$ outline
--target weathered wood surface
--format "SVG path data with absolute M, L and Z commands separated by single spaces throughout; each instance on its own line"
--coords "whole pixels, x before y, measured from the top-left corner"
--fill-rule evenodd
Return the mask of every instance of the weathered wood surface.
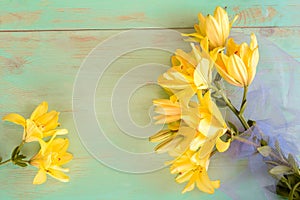
M 212 13 L 216 6 L 227 7 L 228 11 L 231 16 L 239 13 L 240 17 L 235 26 L 300 26 L 298 18 L 299 4 L 297 0 L 276 1 L 270 0 L 263 1 L 258 0 L 248 1 L 224 1 L 220 0 L 212 1 L 198 0 L 200 1 L 190 0 L 180 0 L 176 1 L 168 0 L 164 1 L 154 0 L 156 1 L 146 0 L 141 1 L 137 0 L 125 1 L 120 0 L 102 1 L 87 1 L 81 0 L 76 2 L 55 0 L 31 1 L 16 0 L 12 1 L 2 1 L 0 5 L 1 9 L 0 20 L 2 30 L 15 30 L 56 29 L 115 29 L 145 27 L 161 27 L 165 28 L 178 27 L 191 27 L 196 19 L 197 14 L 200 10 L 205 13 Z
M 62 126 L 69 129 L 70 150 L 74 155 L 74 160 L 67 165 L 70 169 L 71 182 L 66 184 L 60 183 L 50 178 L 47 183 L 41 186 L 33 186 L 31 182 L 36 172 L 35 168 L 20 169 L 10 165 L 1 167 L 0 174 L 0 199 L 53 199 L 57 198 L 76 199 L 119 199 L 123 197 L 129 199 L 162 199 L 210 199 L 212 196 L 202 194 L 197 191 L 180 197 L 180 191 L 183 186 L 176 184 L 167 169 L 148 174 L 135 175 L 118 172 L 103 165 L 92 157 L 83 146 L 78 136 L 73 119 L 72 100 L 72 94 L 73 86 L 79 67 L 89 52 L 101 42 L 113 35 L 121 32 L 125 29 L 136 28 L 177 28 L 181 32 L 190 32 L 193 24 L 197 22 L 197 13 L 201 11 L 205 13 L 212 12 L 217 5 L 226 6 L 230 15 L 241 14 L 233 31 L 248 34 L 252 32 L 266 37 L 294 58 L 300 62 L 300 16 L 299 12 L 300 4 L 297 0 L 277 1 L 228 1 L 172 1 L 123 1 L 119 0 L 107 1 L 49 1 L 45 0 L 36 2 L 32 1 L 15 0 L 13 1 L 0 1 L 1 12 L 0 17 L 0 112 L 1 118 L 5 113 L 16 112 L 28 116 L 34 107 L 43 100 L 48 101 L 51 108 L 61 111 L 61 120 Z M 139 64 L 154 62 L 169 65 L 169 53 L 151 50 L 141 50 L 121 56 L 116 62 L 112 64 L 104 76 L 96 95 L 100 102 L 97 106 L 98 116 L 105 121 L 104 129 L 111 130 L 109 137 L 119 146 L 130 151 L 139 152 L 150 150 L 153 146 L 145 140 L 137 142 L 133 139 L 122 134 L 114 122 L 111 114 L 108 109 L 110 99 L 110 95 L 115 83 L 126 71 Z M 8 123 L 0 123 L 0 155 L 5 158 L 10 155 L 12 147 L 19 143 L 16 138 L 20 138 L 22 133 L 21 128 Z M 139 102 L 134 106 L 130 107 L 133 119 L 142 124 L 149 120 L 147 110 L 152 96 L 147 91 L 142 91 L 136 95 L 134 102 Z M 219 190 L 212 199 L 231 199 Z M 255 181 L 250 179 L 249 184 L 254 191 L 259 191 L 255 186 Z M 247 163 L 241 163 L 236 168 L 241 172 Z M 221 170 L 222 166 L 215 166 L 215 171 Z M 112 47 L 106 51 L 115 51 Z M 158 92 L 156 87 L 150 90 Z M 270 52 L 270 59 L 274 56 Z M 29 152 L 27 147 L 24 152 Z

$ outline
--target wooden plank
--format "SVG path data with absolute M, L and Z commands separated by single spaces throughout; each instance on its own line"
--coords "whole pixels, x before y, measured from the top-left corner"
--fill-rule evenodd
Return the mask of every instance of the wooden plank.
M 211 1 L 179 0 L 175 2 L 171 0 L 167 0 L 163 1 L 159 0 L 133 0 L 127 3 L 122 0 L 101 1 L 95 0 L 89 1 L 81 0 L 77 0 L 76 4 L 70 1 L 55 0 L 47 1 L 46 0 L 34 1 L 15 0 L 13 1 L 0 1 L 0 25 L 1 30 L 35 30 L 80 29 L 116 29 L 146 27 L 158 27 L 169 28 L 192 27 L 197 21 L 197 13 L 202 12 L 206 14 L 212 13 L 215 7 L 219 5 L 227 8 L 230 16 L 237 14 L 241 15 L 235 25 L 239 27 L 276 26 L 300 26 L 299 20 L 300 16 L 299 11 L 300 8 L 298 0 L 290 0 L 274 2 L 273 0 L 259 1 L 261 0 L 245 1 L 223 1 L 221 0 Z

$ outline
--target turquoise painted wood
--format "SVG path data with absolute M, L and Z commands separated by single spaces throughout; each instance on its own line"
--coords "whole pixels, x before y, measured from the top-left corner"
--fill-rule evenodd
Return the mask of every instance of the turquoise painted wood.
M 299 15 L 299 4 L 297 0 L 276 1 L 272 0 L 261 1 L 257 0 L 247 1 L 243 0 L 237 1 L 228 1 L 218 0 L 214 1 L 202 0 L 180 0 L 176 1 L 168 0 L 163 1 L 155 0 L 138 0 L 124 1 L 120 0 L 102 1 L 88 1 L 80 0 L 75 3 L 71 1 L 49 0 L 39 1 L 17 0 L 11 1 L 1 1 L 0 6 L 1 11 L 0 18 L 1 24 L 0 28 L 3 30 L 21 30 L 50 29 L 115 29 L 144 27 L 161 27 L 165 28 L 184 27 L 191 27 L 196 21 L 199 10 L 205 13 L 212 13 L 215 7 L 219 5 L 223 7 L 227 6 L 228 11 L 230 15 L 240 14 L 240 18 L 235 25 L 240 26 L 300 26 L 299 20 L 295 20 Z
M 70 150 L 74 155 L 74 160 L 66 165 L 71 170 L 69 174 L 72 180 L 68 183 L 60 183 L 50 177 L 44 185 L 36 186 L 31 184 L 37 170 L 31 167 L 23 169 L 17 168 L 11 164 L 0 167 L 0 199 L 97 199 L 101 200 L 128 199 L 202 199 L 231 200 L 226 194 L 219 190 L 213 196 L 204 194 L 196 190 L 184 195 L 179 194 L 185 184 L 177 184 L 167 168 L 150 173 L 140 174 L 132 174 L 116 171 L 102 164 L 91 155 L 83 145 L 76 129 L 73 117 L 75 111 L 72 107 L 72 92 L 77 73 L 82 62 L 92 49 L 109 37 L 131 28 L 172 28 L 181 32 L 191 32 L 192 25 L 197 22 L 197 12 L 211 13 L 217 5 L 226 6 L 230 15 L 241 14 L 241 18 L 237 22 L 233 31 L 245 34 L 253 32 L 269 39 L 295 59 L 300 61 L 300 26 L 299 2 L 295 0 L 280 1 L 270 0 L 262 2 L 257 0 L 251 1 L 182 1 L 145 1 L 123 1 L 119 0 L 105 1 L 94 0 L 90 1 L 44 0 L 36 1 L 22 0 L 0 1 L 0 96 L 0 117 L 11 112 L 16 112 L 28 117 L 34 107 L 42 101 L 48 101 L 51 109 L 55 109 L 61 112 L 60 122 L 63 128 L 69 128 Z M 169 65 L 171 53 L 145 49 L 123 55 L 114 62 L 106 72 L 96 93 L 98 117 L 102 121 L 109 138 L 117 145 L 129 151 L 138 153 L 150 151 L 154 146 L 146 140 L 137 140 L 124 134 L 117 126 L 109 109 L 110 103 L 110 96 L 115 84 L 127 71 L 140 64 L 154 62 Z M 130 109 L 133 119 L 138 124 L 142 125 L 149 122 L 148 110 L 151 103 L 151 99 L 162 95 L 162 91 L 155 87 L 150 87 L 136 91 L 131 100 Z M 2 122 L 0 126 L 0 155 L 4 158 L 9 157 L 11 149 L 21 141 L 22 129 L 15 125 Z M 213 166 L 211 172 L 212 176 L 218 176 L 223 180 L 229 179 L 236 172 L 242 172 L 247 166 L 247 162 L 241 162 L 235 166 L 227 166 L 228 176 L 220 172 L 223 166 Z M 261 191 L 253 178 L 249 177 L 249 185 L 239 187 L 240 194 L 249 190 L 261 197 Z M 33 144 L 24 148 L 24 154 L 33 154 L 29 147 L 38 148 Z M 116 50 L 109 47 L 108 52 Z M 269 59 L 273 59 L 271 53 Z M 86 129 L 87 133 L 92 130 Z

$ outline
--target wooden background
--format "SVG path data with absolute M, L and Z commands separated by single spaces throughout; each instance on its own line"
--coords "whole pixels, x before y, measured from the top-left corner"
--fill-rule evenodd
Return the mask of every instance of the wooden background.
M 138 175 L 119 172 L 105 166 L 91 156 L 81 143 L 73 121 L 72 98 L 73 85 L 79 68 L 84 59 L 92 49 L 102 41 L 113 35 L 132 28 L 154 29 L 165 28 L 173 29 L 182 32 L 190 32 L 197 19 L 197 12 L 212 13 L 217 5 L 226 6 L 230 16 L 237 14 L 241 16 L 234 25 L 233 31 L 248 34 L 252 32 L 266 37 L 294 58 L 300 62 L 300 5 L 298 0 L 286 0 L 282 1 L 270 0 L 234 1 L 210 0 L 150 0 L 88 0 L 39 0 L 35 1 L 27 0 L 1 0 L 0 5 L 0 95 L 0 117 L 10 112 L 17 112 L 25 116 L 29 115 L 36 105 L 43 101 L 48 101 L 51 109 L 55 109 L 61 112 L 61 126 L 69 129 L 70 150 L 74 155 L 74 160 L 67 165 L 71 170 L 69 174 L 71 178 L 70 183 L 61 183 L 49 178 L 46 184 L 39 186 L 35 186 L 31 184 L 36 172 L 35 168 L 20 169 L 10 164 L 0 168 L 0 199 L 54 199 L 58 198 L 73 199 L 198 199 L 231 199 L 224 193 L 218 190 L 214 196 L 204 195 L 198 191 L 194 191 L 186 195 L 180 195 L 180 191 L 185 186 L 176 184 L 167 169 L 146 174 Z M 169 65 L 169 54 L 148 50 L 144 50 L 127 54 L 121 57 L 110 67 L 111 71 L 107 72 L 103 81 L 104 88 L 97 90 L 98 117 L 106 119 L 104 126 L 109 130 L 108 135 L 115 143 L 123 148 L 132 151 L 149 150 L 154 147 L 146 141 L 136 141 L 123 135 L 113 120 L 111 114 L 107 111 L 109 104 L 109 93 L 112 89 L 115 81 L 135 65 L 153 61 Z M 22 133 L 22 128 L 8 123 L 0 123 L 0 154 L 4 159 L 9 157 L 11 149 L 18 144 Z M 136 95 L 136 105 L 131 108 L 133 119 L 142 124 L 148 120 L 147 110 L 151 103 L 152 96 L 146 91 L 142 91 Z M 249 180 L 249 185 L 240 190 L 251 190 L 256 191 L 255 180 Z M 241 163 L 239 171 L 245 167 L 247 163 Z M 25 147 L 24 152 L 30 154 L 29 147 Z

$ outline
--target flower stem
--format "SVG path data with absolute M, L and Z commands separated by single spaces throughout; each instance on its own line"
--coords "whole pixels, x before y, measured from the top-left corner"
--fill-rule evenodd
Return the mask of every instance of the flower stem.
M 244 138 L 237 136 L 235 136 L 231 139 L 237 140 L 244 143 L 249 145 L 253 145 L 255 148 L 259 147 L 259 145 Z
M 25 139 L 24 141 L 23 139 L 19 146 L 20 151 L 21 149 L 25 143 Z
M 240 108 L 240 110 L 237 110 L 237 109 L 231 102 L 227 97 L 223 90 L 222 89 L 220 83 L 216 82 L 215 81 L 216 88 L 215 86 L 211 86 L 211 89 L 215 90 L 217 92 L 221 95 L 227 106 L 236 116 L 239 120 L 243 126 L 245 130 L 248 130 L 250 127 L 247 122 L 243 114 L 244 109 L 242 108 L 247 105 L 245 105 L 248 88 L 246 85 L 244 88 L 243 99 Z
M 2 162 L 0 162 L 0 165 L 3 165 L 7 163 L 11 162 L 11 159 L 7 159 L 9 160 L 6 160 Z
M 295 199 L 294 198 L 294 194 L 296 190 L 300 185 L 300 182 L 299 182 L 293 187 L 292 191 L 291 191 L 288 199 L 291 200 Z
M 247 122 L 243 115 L 244 114 L 239 112 L 241 111 L 238 111 L 226 96 L 224 92 L 221 91 L 220 93 L 222 97 L 226 104 L 230 109 L 236 116 L 239 120 L 243 126 L 245 130 L 248 130 L 250 127 Z
M 243 97 L 242 102 L 240 108 L 240 114 L 242 114 L 244 113 L 241 113 L 242 109 L 242 108 L 244 105 L 244 104 L 246 101 L 248 89 L 248 86 L 244 86 Z

